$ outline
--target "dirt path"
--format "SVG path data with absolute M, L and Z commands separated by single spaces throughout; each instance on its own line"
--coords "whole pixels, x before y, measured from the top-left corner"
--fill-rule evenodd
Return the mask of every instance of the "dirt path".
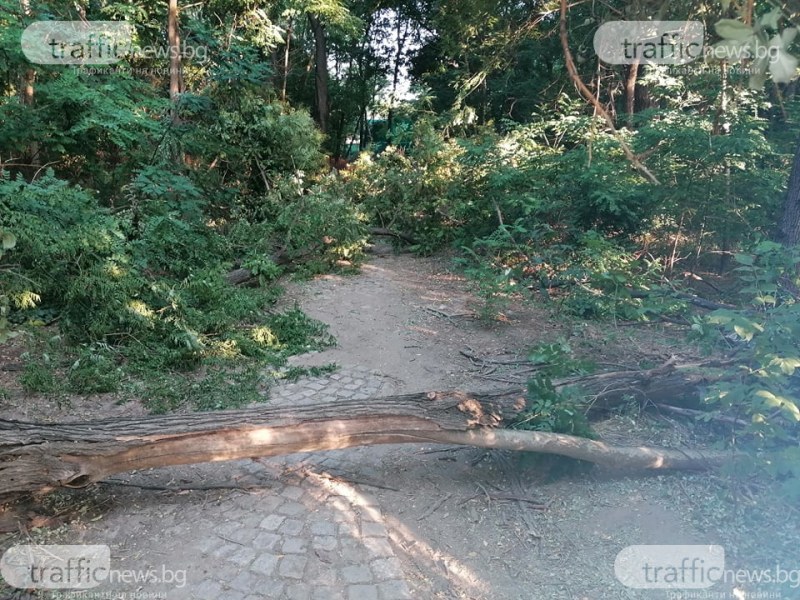
M 471 362 L 459 352 L 470 348 L 482 355 L 523 353 L 539 341 L 557 338 L 558 327 L 535 328 L 529 325 L 547 322 L 532 309 L 518 309 L 508 313 L 509 323 L 490 327 L 480 323 L 477 316 L 478 303 L 463 278 L 443 269 L 441 260 L 388 256 L 364 265 L 359 277 L 328 275 L 308 285 L 291 288 L 285 302 L 297 301 L 306 313 L 328 324 L 338 341 L 336 347 L 321 353 L 292 358 L 292 364 L 317 367 L 329 363 L 360 366 L 386 374 L 392 379 L 391 391 L 400 393 L 433 389 L 472 388 L 498 386 L 497 380 L 477 378 Z
M 755 520 L 768 509 L 756 504 L 731 512 L 727 486 L 704 475 L 619 476 L 598 470 L 558 476 L 556 463 L 470 448 L 385 446 L 254 461 L 243 461 L 134 473 L 93 491 L 87 516 L 58 531 L 62 543 L 109 544 L 114 569 L 184 573 L 185 586 L 160 579 L 144 582 L 103 584 L 100 589 L 119 598 L 148 597 L 235 600 L 285 598 L 369 600 L 420 599 L 522 600 L 674 598 L 707 597 L 625 588 L 613 576 L 616 553 L 630 544 L 723 544 L 731 556 L 768 559 L 796 546 L 797 532 Z M 474 317 L 477 306 L 466 281 L 448 272 L 442 261 L 391 256 L 372 260 L 357 277 L 330 276 L 290 286 L 285 303 L 297 303 L 308 314 L 329 324 L 339 343 L 334 349 L 293 358 L 295 365 L 316 366 L 336 363 L 340 369 L 329 375 L 307 378 L 271 389 L 271 402 L 316 402 L 427 389 L 495 387 L 514 374 L 479 368 L 460 351 L 468 349 L 483 356 L 523 356 L 533 344 L 566 336 L 585 352 L 601 352 L 617 361 L 654 345 L 652 333 L 620 339 L 618 351 L 601 350 L 608 341 L 591 329 L 556 324 L 542 309 L 515 307 L 506 313 L 506 322 L 487 327 Z M 600 425 L 603 432 L 618 441 L 633 433 L 654 444 L 675 438 L 667 428 L 641 429 L 628 415 Z M 732 588 L 717 587 L 714 598 L 731 598 Z M 158 487 L 204 488 L 177 494 Z

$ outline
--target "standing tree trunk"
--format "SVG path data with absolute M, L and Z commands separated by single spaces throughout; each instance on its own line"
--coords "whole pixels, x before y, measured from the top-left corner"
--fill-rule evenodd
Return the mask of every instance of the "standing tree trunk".
M 408 26 L 402 19 L 399 11 L 395 11 L 396 27 L 396 50 L 394 58 L 394 63 L 392 79 L 392 85 L 387 122 L 389 135 L 392 134 L 394 127 L 394 120 L 395 106 L 397 102 L 397 89 L 399 85 L 402 55 L 408 33 Z
M 285 103 L 287 96 L 287 87 L 290 68 L 290 50 L 293 27 L 293 18 L 289 17 L 286 34 L 286 42 L 284 52 L 283 77 L 281 91 L 281 100 Z
M 24 70 L 21 80 L 20 91 L 20 103 L 26 107 L 32 108 L 35 102 L 35 90 L 34 86 L 36 77 L 36 71 L 32 67 Z M 27 162 L 33 170 L 32 177 L 36 169 L 41 166 L 40 147 L 38 141 L 33 141 L 28 146 L 27 155 Z M 20 4 L 23 14 L 27 17 L 31 16 L 30 0 L 21 0 Z
M 173 104 L 177 104 L 177 99 L 179 95 L 183 90 L 183 84 L 180 41 L 178 13 L 178 0 L 169 0 L 168 17 L 168 37 L 170 64 L 170 83 L 169 90 L 170 98 Z M 177 119 L 177 110 L 175 113 Z
M 786 246 L 796 246 L 800 241 L 800 143 L 798 143 L 789 180 L 787 194 L 784 205 L 783 214 L 780 221 L 779 230 L 780 241 Z
M 326 36 L 324 26 L 316 15 L 310 14 L 308 16 L 313 33 L 315 42 L 315 116 L 320 129 L 326 134 L 328 130 L 328 120 L 330 108 L 329 104 L 328 81 L 328 66 Z

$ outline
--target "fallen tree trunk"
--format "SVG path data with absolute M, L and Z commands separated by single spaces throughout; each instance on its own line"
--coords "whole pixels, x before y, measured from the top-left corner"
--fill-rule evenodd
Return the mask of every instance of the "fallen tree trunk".
M 379 236 L 394 237 L 408 244 L 412 245 L 416 244 L 415 238 L 405 233 L 387 228 L 379 227 L 371 227 L 368 232 L 374 236 Z
M 58 487 L 83 487 L 117 473 L 141 469 L 346 448 L 354 446 L 399 443 L 443 443 L 557 454 L 618 468 L 657 469 L 703 469 L 715 466 L 731 457 L 727 453 L 674 450 L 640 447 L 620 447 L 568 435 L 503 429 L 526 405 L 521 394 L 505 391 L 493 394 L 472 394 L 456 392 L 422 393 L 363 400 L 338 401 L 334 404 L 312 404 L 281 407 L 266 406 L 244 410 L 118 419 L 76 423 L 40 424 L 0 420 L 0 500 L 7 500 L 19 494 L 50 491 Z
M 251 270 L 241 267 L 237 267 L 227 273 L 226 278 L 227 283 L 234 286 L 251 285 L 258 286 L 258 278 Z M 269 257 L 275 265 L 282 266 L 290 264 L 292 261 L 284 249 L 280 249 L 274 253 Z
M 699 405 L 703 387 L 722 378 L 721 369 L 740 361 L 733 359 L 718 359 L 706 360 L 693 363 L 679 363 L 673 358 L 658 367 L 643 370 L 639 369 L 604 372 L 557 380 L 552 383 L 557 391 L 577 386 L 583 396 L 589 400 L 587 415 L 601 414 L 619 406 L 632 399 L 642 403 L 665 403 L 693 408 Z

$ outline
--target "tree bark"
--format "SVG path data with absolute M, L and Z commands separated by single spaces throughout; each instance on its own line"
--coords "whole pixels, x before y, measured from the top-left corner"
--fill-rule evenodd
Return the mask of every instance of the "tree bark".
M 634 115 L 636 111 L 636 90 L 640 64 L 637 59 L 634 63 L 629 65 L 625 86 L 626 112 L 628 116 L 628 120 L 629 124 L 632 124 Z
M 290 69 L 290 54 L 291 40 L 293 29 L 293 19 L 290 15 L 288 22 L 286 33 L 286 41 L 284 50 L 283 75 L 281 89 L 281 100 L 286 103 L 287 95 L 287 88 Z
M 36 70 L 32 68 L 28 68 L 24 70 L 21 78 L 20 93 L 20 101 L 21 105 L 32 109 L 35 103 L 35 92 Z M 38 169 L 42 165 L 41 154 L 41 150 L 38 141 L 32 141 L 29 145 L 27 151 L 27 162 L 33 170 L 31 180 Z M 25 17 L 32 17 L 32 13 L 30 5 L 30 0 L 21 0 L 20 6 Z
M 399 443 L 441 443 L 557 454 L 617 468 L 652 469 L 702 469 L 716 466 L 731 458 L 729 453 L 618 446 L 568 435 L 505 428 L 526 405 L 521 388 L 486 393 L 430 392 L 361 400 L 338 401 L 334 404 L 304 404 L 281 407 L 264 406 L 244 410 L 104 420 L 88 422 L 41 424 L 0 420 L 0 502 L 27 493 L 45 493 L 59 487 L 84 487 L 118 473 L 141 469 L 346 448 L 354 446 Z M 599 397 L 627 397 L 633 384 L 656 373 L 674 375 L 675 368 L 667 366 L 649 371 L 623 373 L 615 379 L 613 373 L 567 380 L 560 384 L 595 388 Z M 673 379 L 668 389 L 677 390 Z
M 328 88 L 327 41 L 324 26 L 316 15 L 310 14 L 308 16 L 314 37 L 315 43 L 315 116 L 320 129 L 326 134 L 328 130 L 328 119 L 330 110 Z
M 170 70 L 170 81 L 169 92 L 171 101 L 176 105 L 178 97 L 183 90 L 182 64 L 181 57 L 178 6 L 178 0 L 169 0 L 168 13 L 168 35 Z
M 798 143 L 789 180 L 787 193 L 779 226 L 779 234 L 781 243 L 788 247 L 796 246 L 800 240 L 800 143 Z

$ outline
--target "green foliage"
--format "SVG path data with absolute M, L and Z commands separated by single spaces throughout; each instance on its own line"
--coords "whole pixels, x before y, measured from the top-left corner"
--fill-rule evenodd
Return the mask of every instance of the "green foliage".
M 303 258 L 309 269 L 323 271 L 329 269 L 338 260 L 354 260 L 360 256 L 367 239 L 366 229 L 363 216 L 353 204 L 344 197 L 344 193 L 337 181 L 331 181 L 314 186 L 308 191 L 287 199 L 283 206 L 277 207 L 274 225 L 274 234 L 284 241 L 282 248 L 285 254 L 292 259 Z
M 219 372 L 197 388 L 165 383 L 152 392 L 160 410 L 186 401 L 191 390 L 209 391 L 235 363 L 254 371 L 259 363 L 280 365 L 289 355 L 334 343 L 323 327 L 296 309 L 274 315 L 266 312 L 274 297 L 270 291 L 232 288 L 224 276 L 231 246 L 223 235 L 200 218 L 169 209 L 169 190 L 155 183 L 158 172 L 151 170 L 146 184 L 137 187 L 153 197 L 140 210 L 138 228 L 101 209 L 87 192 L 48 175 L 31 184 L 4 176 L 0 181 L 0 227 L 17 230 L 15 261 L 24 278 L 0 269 L 18 320 L 37 319 L 44 309 L 55 312 L 66 342 L 82 345 L 76 354 L 66 348 L 44 352 L 27 363 L 22 381 L 27 390 L 38 392 L 108 393 L 121 389 L 123 383 L 167 371 L 190 369 L 212 360 Z M 275 264 L 252 253 L 249 263 L 265 281 L 272 281 L 279 273 Z M 302 203 L 316 202 L 316 232 L 306 220 L 303 234 L 323 236 L 329 229 L 324 221 L 322 200 L 316 196 Z M 338 207 L 325 209 L 334 219 L 330 226 L 345 229 L 354 222 L 341 201 Z M 195 408 L 209 408 L 225 404 L 221 395 L 205 401 L 193 400 Z M 252 391 L 257 377 L 231 376 Z M 65 387 L 58 390 L 56 372 L 64 372 Z M 168 205 L 163 214 L 146 206 L 160 207 Z M 155 201 L 158 194 L 168 196 L 163 204 Z M 11 236 L 5 236 L 5 246 L 11 246 Z M 179 209 L 177 195 L 172 206 Z M 296 215 L 305 219 L 306 211 Z
M 330 364 L 317 367 L 302 367 L 294 366 L 284 368 L 279 374 L 280 379 L 285 381 L 294 382 L 303 377 L 317 377 L 336 372 L 339 367 L 334 363 L 330 363 Z
M 703 321 L 696 322 L 692 328 L 700 338 L 734 347 L 738 363 L 721 382 L 711 386 L 705 401 L 723 414 L 745 417 L 749 424 L 736 432 L 738 444 L 755 449 L 779 450 L 775 457 L 761 464 L 761 468 L 782 480 L 797 493 L 800 470 L 792 459 L 796 454 L 798 436 L 800 432 L 800 394 L 798 390 L 798 370 L 800 366 L 800 304 L 798 298 L 800 251 L 786 248 L 771 242 L 762 242 L 754 247 L 751 253 L 742 253 L 735 257 L 740 266 L 735 269 L 742 283 L 741 293 L 748 301 L 743 310 L 716 310 Z
M 253 365 L 235 369 L 211 362 L 201 375 L 152 373 L 148 378 L 133 386 L 129 394 L 141 397 L 146 407 L 155 415 L 187 408 L 204 411 L 237 408 L 265 400 L 262 391 L 265 379 L 261 371 Z
M 58 379 L 49 356 L 45 355 L 40 359 L 32 360 L 26 362 L 20 379 L 20 382 L 25 390 L 29 392 L 51 395 L 60 391 L 58 384 Z
M 716 328 L 724 333 L 726 342 L 738 346 L 741 363 L 736 380 L 718 385 L 708 399 L 727 412 L 744 413 L 751 419 L 751 432 L 768 443 L 784 442 L 799 432 L 800 412 L 795 372 L 800 366 L 800 307 L 795 294 L 798 285 L 797 268 L 800 263 L 800 255 L 771 242 L 763 242 L 754 248 L 753 253 L 736 255 L 741 266 L 736 269 L 743 284 L 741 293 L 750 299 L 748 310 L 717 310 L 710 314 L 704 323 L 697 323 L 692 327 L 698 334 L 710 335 Z
M 570 347 L 563 339 L 555 343 L 541 344 L 530 351 L 529 359 L 533 364 L 542 365 L 535 376 L 529 379 L 527 386 L 527 400 L 525 409 L 519 413 L 510 426 L 515 429 L 563 433 L 591 439 L 597 439 L 584 413 L 585 405 L 579 390 L 568 388 L 564 390 L 557 390 L 553 384 L 552 377 L 585 372 L 589 365 L 583 361 L 574 358 Z
M 7 318 L 9 310 L 9 297 L 4 293 L 0 293 L 0 344 L 15 336 L 16 332 L 12 331 Z M 5 271 L 10 272 L 10 269 L 4 268 L 3 263 L 4 255 L 16 245 L 16 237 L 9 231 L 3 231 L 0 227 L 0 272 Z
M 69 368 L 67 375 L 67 387 L 68 391 L 79 394 L 105 393 L 116 392 L 119 388 L 124 376 L 124 371 L 115 363 L 115 357 L 110 348 L 98 344 L 81 348 L 75 361 Z
M 582 412 L 584 408 L 580 399 L 575 395 L 557 391 L 548 377 L 542 375 L 538 375 L 528 382 L 528 390 L 526 408 L 517 416 L 510 428 L 537 431 L 543 431 L 555 433 L 563 433 L 591 439 L 596 439 L 588 420 Z
M 458 158 L 462 151 L 454 142 L 446 140 L 429 122 L 422 120 L 417 122 L 407 141 L 399 140 L 407 149 L 392 145 L 374 159 L 364 155 L 355 165 L 349 188 L 354 199 L 361 204 L 370 221 L 376 225 L 404 233 L 417 241 L 414 249 L 421 253 L 430 253 L 453 239 L 453 228 L 458 225 L 455 202 L 450 201 L 454 194 L 454 182 L 458 180 L 460 171 Z

